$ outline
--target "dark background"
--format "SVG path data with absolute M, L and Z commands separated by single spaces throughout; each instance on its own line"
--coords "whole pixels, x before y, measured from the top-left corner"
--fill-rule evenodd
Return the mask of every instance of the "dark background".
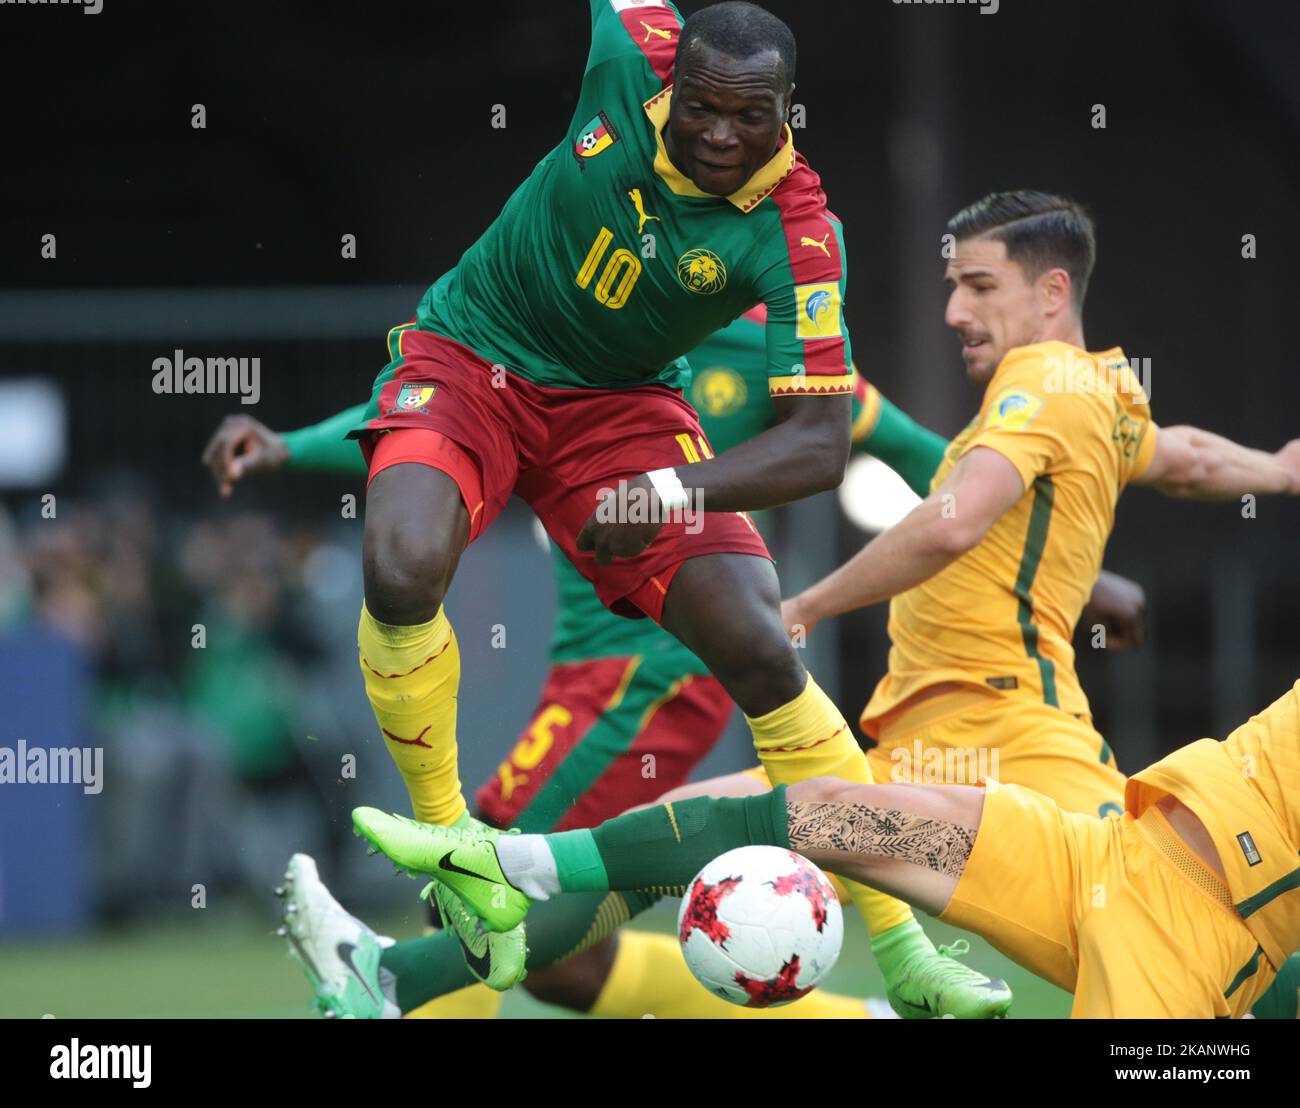
M 40 492 L 92 503 L 125 473 L 163 520 L 226 518 L 195 460 L 204 438 L 234 403 L 231 397 L 157 397 L 149 389 L 152 359 L 188 343 L 187 353 L 261 356 L 263 401 L 251 412 L 274 427 L 300 426 L 367 397 L 387 326 L 410 315 L 423 288 L 452 264 L 566 127 L 589 43 L 584 3 L 135 3 L 107 0 L 97 17 L 73 7 L 0 7 L 0 376 L 53 379 L 68 402 L 70 460 L 48 489 L 7 489 L 3 502 L 19 528 L 32 525 Z M 808 124 L 795 134 L 845 225 L 851 267 L 847 311 L 859 367 L 914 416 L 947 435 L 962 427 L 977 403 L 944 326 L 939 239 L 949 214 L 990 190 L 1031 186 L 1084 200 L 1098 219 L 1100 250 L 1086 317 L 1088 343 L 1152 360 L 1154 417 L 1164 424 L 1192 422 L 1271 450 L 1300 433 L 1300 391 L 1292 345 L 1300 251 L 1300 19 L 1295 4 L 1230 0 L 1131 3 L 1004 0 L 994 16 L 974 6 L 771 0 L 800 43 L 796 98 Z M 1195 736 L 1222 731 L 1279 694 L 1296 678 L 1300 511 L 1292 502 L 1260 501 L 1257 518 L 1243 520 L 1240 504 L 1186 505 L 1135 489 L 1122 502 L 1107 564 L 1142 581 L 1151 603 L 1152 641 L 1135 655 L 1105 657 L 1080 642 L 1080 668 L 1099 721 L 1127 770 Z M 533 551 L 521 571 L 538 579 L 526 598 L 530 647 L 493 676 L 513 690 L 489 718 L 488 767 L 522 723 L 544 665 L 546 562 Z M 884 611 L 843 620 L 839 661 L 839 700 L 854 714 L 885 667 Z M 345 320 L 320 298 L 245 337 L 247 319 L 202 322 L 202 289 L 253 314 L 284 286 L 356 292 Z M 338 515 L 338 481 L 305 477 L 240 493 L 288 525 Z M 822 523 L 821 555 L 848 555 L 864 538 L 847 524 Z M 40 259 L 43 233 L 58 235 L 58 260 Z M 357 260 L 340 258 L 342 234 L 357 235 Z M 506 604 L 504 591 L 483 601 L 485 621 Z M 1242 235 L 1256 235 L 1258 258 L 1242 259 Z M 206 106 L 207 129 L 190 127 L 193 104 Z M 506 105 L 507 128 L 490 127 L 493 104 Z M 199 300 L 166 301 L 175 290 L 199 290 Z M 1095 104 L 1105 105 L 1106 129 L 1091 126 Z

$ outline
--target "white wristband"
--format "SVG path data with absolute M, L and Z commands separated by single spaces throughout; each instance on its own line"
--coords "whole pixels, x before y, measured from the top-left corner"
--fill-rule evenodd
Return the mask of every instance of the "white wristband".
M 669 511 L 684 509 L 689 506 L 690 498 L 682 482 L 673 468 L 664 468 L 652 471 L 648 471 L 646 475 L 655 489 L 664 508 Z

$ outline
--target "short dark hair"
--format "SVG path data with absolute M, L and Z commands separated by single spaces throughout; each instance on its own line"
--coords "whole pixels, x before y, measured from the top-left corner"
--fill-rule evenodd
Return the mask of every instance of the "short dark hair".
M 947 227 L 957 240 L 986 236 L 1004 243 L 1008 259 L 1018 263 L 1031 281 L 1049 269 L 1057 267 L 1064 268 L 1071 278 L 1073 303 L 1076 311 L 1081 310 L 1096 256 L 1095 230 L 1093 220 L 1080 204 L 1068 198 L 1033 190 L 1016 190 L 990 194 L 960 211 L 948 221 Z
M 782 20 L 758 5 L 740 0 L 726 0 L 699 10 L 685 20 L 680 33 L 674 63 L 674 83 L 677 79 L 677 70 L 691 45 L 698 41 L 732 57 L 744 59 L 769 50 L 775 50 L 781 59 L 788 84 L 795 82 L 796 48 L 793 32 Z

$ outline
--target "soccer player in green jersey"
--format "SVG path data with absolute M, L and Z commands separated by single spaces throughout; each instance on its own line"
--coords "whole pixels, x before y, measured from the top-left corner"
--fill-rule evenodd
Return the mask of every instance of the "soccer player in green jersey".
M 846 274 L 843 232 L 789 127 L 796 44 L 785 24 L 754 4 L 726 3 L 702 9 L 685 26 L 668 0 L 590 0 L 591 46 L 575 113 L 563 138 L 514 192 L 495 221 L 422 298 L 414 321 L 390 332 L 390 362 L 377 379 L 366 417 L 353 429 L 369 465 L 363 560 L 365 601 L 358 631 L 361 671 L 377 721 L 423 821 L 452 825 L 468 818 L 458 776 L 455 719 L 460 657 L 443 602 L 461 555 L 515 493 L 528 502 L 554 541 L 613 612 L 657 621 L 697 655 L 745 713 L 761 760 L 775 785 L 827 774 L 869 783 L 870 769 L 843 716 L 807 673 L 781 626 L 777 577 L 762 539 L 745 513 L 808 496 L 839 484 L 850 448 L 851 351 L 842 311 Z M 681 392 L 688 350 L 759 302 L 765 305 L 767 375 L 776 425 L 716 457 Z M 1005 986 L 939 955 L 900 902 L 855 884 L 850 891 L 875 937 L 891 931 L 918 1010 L 1002 1011 L 1009 1000 Z
M 589 826 L 678 788 L 721 735 L 733 702 L 695 656 L 650 621 L 631 621 L 612 615 L 599 603 L 591 587 L 552 545 L 559 603 L 549 657 L 551 665 L 538 707 L 496 775 L 477 792 L 478 815 L 494 825 L 538 832 Z M 670 937 L 626 931 L 544 971 L 534 969 L 526 985 L 537 996 L 599 1015 L 738 1016 L 754 1013 L 719 1001 L 695 985 Z M 756 308 L 711 337 L 688 355 L 695 374 L 688 392 L 711 444 L 720 451 L 764 431 L 776 418 L 766 391 L 762 308 Z M 243 476 L 282 468 L 363 474 L 361 453 L 341 436 L 358 418 L 355 408 L 307 428 L 279 435 L 246 416 L 230 417 L 212 438 L 204 457 L 225 492 Z M 922 495 L 946 445 L 942 438 L 919 426 L 858 376 L 852 433 L 855 449 L 871 453 L 894 467 Z M 450 935 L 397 945 L 384 958 L 398 967 L 404 1009 L 470 980 Z M 641 904 L 617 897 L 568 899 L 547 908 L 541 924 L 548 934 L 534 935 L 534 968 L 579 946 L 599 917 L 618 923 Z M 415 1010 L 416 1015 L 489 1015 L 499 994 L 471 989 Z M 866 1014 L 861 1001 L 820 990 L 781 1013 L 809 1017 Z M 1141 612 L 1098 596 L 1097 618 L 1127 622 L 1126 631 Z M 313 909 L 310 874 L 298 891 L 304 912 Z M 641 771 L 647 752 L 656 758 L 656 774 L 648 779 Z
M 549 656 L 551 665 L 536 711 L 496 773 L 477 793 L 477 816 L 496 826 L 538 831 L 591 826 L 680 786 L 721 737 L 734 707 L 729 695 L 695 655 L 649 620 L 631 621 L 612 614 L 600 603 L 590 585 L 551 544 L 559 602 Z M 601 1014 L 733 1016 L 743 1012 L 697 989 L 671 941 L 657 934 L 629 933 L 545 973 L 534 973 L 528 985 L 537 996 Z M 695 373 L 688 395 L 698 409 L 708 442 L 720 452 L 767 429 L 777 418 L 766 388 L 762 306 L 758 306 L 704 342 L 689 354 Z M 349 409 L 313 426 L 278 435 L 245 415 L 226 419 L 203 454 L 224 493 L 245 476 L 281 469 L 365 474 L 363 455 L 343 435 L 358 419 L 358 409 Z M 852 430 L 855 449 L 869 451 L 893 466 L 921 493 L 942 456 L 945 440 L 915 423 L 858 376 Z M 821 991 L 786 1015 L 823 1016 L 865 1015 L 863 1001 Z M 487 989 L 467 992 L 417 1015 L 491 1015 L 499 996 Z M 570 906 L 580 941 L 595 912 L 578 902 Z M 881 944 L 887 976 L 900 977 L 901 961 L 889 958 L 890 939 Z M 447 981 L 447 971 L 429 965 L 424 979 Z M 643 756 L 654 754 L 655 775 L 643 775 Z M 400 964 L 405 951 L 396 950 L 392 958 Z

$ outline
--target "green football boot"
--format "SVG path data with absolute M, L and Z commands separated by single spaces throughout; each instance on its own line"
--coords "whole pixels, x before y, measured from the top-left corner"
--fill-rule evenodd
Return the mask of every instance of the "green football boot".
M 283 885 L 274 890 L 284 901 L 284 917 L 278 934 L 289 939 L 290 954 L 299 961 L 315 995 L 313 1004 L 325 1018 L 399 1018 L 401 1013 L 391 998 L 393 975 L 379 966 L 382 949 L 395 941 L 379 935 L 343 909 L 320 880 L 313 858 L 296 853 L 288 864 Z
M 422 897 L 432 896 L 441 919 L 458 941 L 467 967 L 480 982 L 497 991 L 507 991 L 526 977 L 526 945 L 525 924 L 520 924 L 507 931 L 499 933 L 483 929 L 478 919 L 455 892 L 441 881 L 430 881 L 422 893 Z
M 368 807 L 360 807 L 353 811 L 354 830 L 378 851 L 386 855 L 400 871 L 428 876 L 448 886 L 486 930 L 499 933 L 506 932 L 522 923 L 532 901 L 506 879 L 496 855 L 495 842 L 500 833 L 430 825 Z M 468 945 L 472 937 L 457 931 Z
M 886 983 L 886 995 L 892 1007 L 904 1019 L 940 1018 L 977 1019 L 1003 1018 L 1007 1015 L 1013 998 L 1006 981 L 990 977 L 955 960 L 969 952 L 969 943 L 963 939 L 950 946 L 940 946 L 936 949 L 916 922 L 910 921 L 874 939 L 872 946 Z

